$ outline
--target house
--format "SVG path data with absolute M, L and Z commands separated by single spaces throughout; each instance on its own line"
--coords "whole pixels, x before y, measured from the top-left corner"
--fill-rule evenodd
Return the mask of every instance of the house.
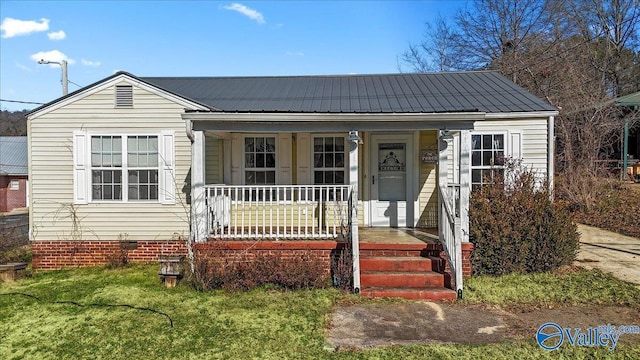
M 625 122 L 623 134 L 623 145 L 621 150 L 622 158 L 623 175 L 626 172 L 630 177 L 640 181 L 640 122 L 630 126 L 630 122 L 628 118 L 625 118 Z M 626 113 L 637 112 L 640 107 L 640 92 L 636 92 L 615 99 L 616 105 L 627 109 Z
M 27 206 L 28 191 L 27 140 L 27 136 L 0 136 L 0 212 L 9 212 L 18 208 L 23 208 Z
M 230 251 L 292 251 L 309 248 L 327 260 L 345 241 L 350 244 L 354 262 L 353 282 L 355 291 L 377 281 L 360 269 L 368 256 L 402 254 L 444 256 L 447 264 L 431 265 L 451 275 L 451 287 L 461 292 L 463 274 L 469 275 L 468 206 L 471 186 L 478 186 L 499 167 L 504 156 L 515 156 L 553 181 L 553 125 L 557 110 L 497 73 L 482 71 L 451 73 L 326 76 L 239 77 L 138 77 L 122 71 L 33 110 L 28 114 L 31 190 L 31 234 L 35 268 L 48 268 L 105 263 L 109 252 L 126 242 L 130 261 L 155 261 L 160 253 L 184 252 L 184 238 L 204 247 L 212 241 Z M 437 236 L 432 244 L 368 243 L 364 233 L 373 229 L 421 229 L 433 229 Z

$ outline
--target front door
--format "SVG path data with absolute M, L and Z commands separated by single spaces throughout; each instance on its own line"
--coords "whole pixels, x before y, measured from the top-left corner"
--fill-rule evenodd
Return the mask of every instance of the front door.
M 411 181 L 413 174 L 413 148 L 411 135 L 375 135 L 371 135 L 371 175 L 370 179 L 371 191 L 370 212 L 371 216 L 370 223 L 372 227 L 413 227 L 413 215 L 411 198 L 412 190 Z

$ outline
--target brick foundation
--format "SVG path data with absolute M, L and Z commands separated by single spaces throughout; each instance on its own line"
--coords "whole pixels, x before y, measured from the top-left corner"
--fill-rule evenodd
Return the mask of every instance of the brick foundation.
M 150 263 L 157 262 L 160 255 L 179 254 L 186 254 L 185 242 L 179 241 L 129 241 L 125 242 L 113 241 L 32 241 L 33 269 L 50 270 L 72 267 L 99 266 L 107 264 L 122 252 L 126 252 L 129 262 L 134 263 Z M 298 256 L 304 254 L 311 255 L 320 259 L 326 266 L 326 271 L 330 271 L 331 259 L 343 249 L 345 244 L 334 241 L 212 241 L 196 244 L 194 250 L 219 254 L 232 258 L 250 260 L 259 254 L 268 255 L 279 255 L 283 258 Z M 435 257 L 443 259 L 444 267 L 443 272 L 449 276 L 444 280 L 454 288 L 453 279 L 446 256 L 440 244 L 419 244 L 413 245 L 360 243 L 360 256 L 412 256 Z M 468 278 L 472 273 L 470 258 L 474 245 L 470 243 L 462 243 L 463 275 Z
M 303 255 L 311 256 L 325 265 L 325 273 L 330 274 L 332 260 L 344 246 L 344 243 L 339 243 L 335 241 L 323 241 L 318 241 L 212 241 L 205 243 L 200 243 L 195 245 L 195 251 L 208 253 L 214 256 L 223 256 L 227 258 L 242 261 L 252 261 L 256 256 L 265 255 L 277 255 L 284 259 L 296 257 Z
M 121 254 L 121 252 L 126 252 L 129 263 L 146 263 L 157 262 L 159 255 L 178 254 L 186 254 L 186 247 L 183 241 L 128 241 L 124 242 L 114 241 L 31 241 L 33 257 L 32 264 L 34 269 L 47 270 L 53 270 L 70 267 L 80 267 L 106 265 L 113 259 Z

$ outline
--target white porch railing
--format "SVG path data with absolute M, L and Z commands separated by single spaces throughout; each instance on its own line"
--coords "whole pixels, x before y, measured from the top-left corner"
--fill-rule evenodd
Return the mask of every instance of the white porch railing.
M 351 189 L 349 185 L 209 185 L 205 186 L 207 203 L 207 222 L 208 232 L 213 238 L 226 239 L 333 239 L 340 237 L 346 238 L 349 231 L 350 217 L 349 201 Z
M 462 250 L 461 241 L 462 235 L 460 213 L 460 184 L 449 184 L 446 189 L 439 185 L 439 195 L 441 199 L 441 206 L 439 219 L 440 225 L 441 240 L 450 265 L 451 271 L 455 281 L 456 292 L 460 295 L 463 287 L 462 256 Z

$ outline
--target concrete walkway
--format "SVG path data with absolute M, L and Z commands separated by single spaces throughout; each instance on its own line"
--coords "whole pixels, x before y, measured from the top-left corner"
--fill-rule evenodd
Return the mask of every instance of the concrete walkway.
M 580 242 L 581 242 L 576 264 L 586 268 L 597 268 L 603 271 L 610 273 L 623 280 L 640 285 L 640 239 L 626 236 L 605 230 L 585 225 L 578 224 L 578 231 L 581 235 Z

